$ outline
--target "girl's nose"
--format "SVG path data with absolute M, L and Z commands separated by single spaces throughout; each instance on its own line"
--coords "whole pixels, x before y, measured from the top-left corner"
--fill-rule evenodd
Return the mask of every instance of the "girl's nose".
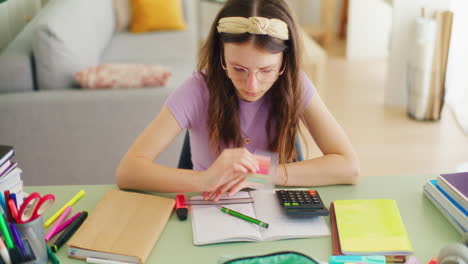
M 247 79 L 247 90 L 253 92 L 257 90 L 258 85 L 258 81 L 256 77 L 256 74 L 252 72 L 250 72 Z

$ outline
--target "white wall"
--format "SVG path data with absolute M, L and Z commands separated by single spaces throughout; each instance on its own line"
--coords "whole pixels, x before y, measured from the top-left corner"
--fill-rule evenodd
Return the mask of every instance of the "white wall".
M 388 54 L 389 39 L 392 20 L 392 9 L 389 4 L 381 0 L 350 0 L 349 4 L 348 19 L 346 54 L 347 59 L 369 59 L 386 58 Z
M 450 104 L 460 125 L 468 136 L 468 26 L 468 1 L 464 0 L 452 0 L 451 10 L 454 12 L 454 16 L 447 69 L 446 82 L 446 87 L 447 93 L 445 99 L 447 104 Z
M 426 7 L 433 10 L 434 9 L 447 10 L 450 8 L 450 2 L 453 0 L 393 0 L 392 29 L 390 40 L 390 48 L 388 60 L 388 68 L 385 92 L 385 104 L 390 105 L 405 106 L 407 98 L 406 89 L 406 61 L 409 54 L 410 40 L 410 35 L 413 24 L 416 17 L 420 16 L 422 7 Z
M 464 0 L 452 0 L 451 10 L 454 12 L 454 16 L 448 61 L 446 79 L 446 85 L 447 93 L 446 100 L 448 103 L 465 104 L 468 111 L 468 25 L 468 1 Z
M 321 16 L 321 0 L 288 0 L 289 5 L 290 3 L 291 8 L 295 13 L 298 19 L 300 24 L 307 25 L 319 25 Z M 343 0 L 335 0 L 335 32 L 338 32 L 341 18 L 341 12 L 342 4 Z

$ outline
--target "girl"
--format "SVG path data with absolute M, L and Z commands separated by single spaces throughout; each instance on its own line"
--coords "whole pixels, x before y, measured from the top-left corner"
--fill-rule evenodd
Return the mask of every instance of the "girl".
M 336 184 L 356 184 L 359 176 L 359 166 L 357 157 L 345 133 L 329 112 L 309 79 L 300 69 L 300 42 L 297 25 L 285 0 L 229 0 L 215 19 L 199 57 L 198 70 L 171 94 L 162 110 L 137 139 L 123 158 L 117 170 L 117 183 L 120 188 L 164 192 L 203 192 L 205 199 L 217 200 L 224 193 L 231 195 L 248 186 L 246 174 L 258 171 L 258 162 L 252 153 L 256 150 L 278 152 L 279 164 L 275 181 L 276 185 L 299 186 L 310 186 Z M 184 128 L 189 130 L 193 170 L 169 168 L 152 162 Z M 324 155 L 318 158 L 292 163 L 296 155 L 295 142 L 301 119 Z

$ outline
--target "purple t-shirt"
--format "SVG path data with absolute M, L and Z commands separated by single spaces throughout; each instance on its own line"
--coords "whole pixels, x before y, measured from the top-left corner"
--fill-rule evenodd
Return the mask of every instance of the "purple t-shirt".
M 192 76 L 188 79 L 170 95 L 166 101 L 166 105 L 169 109 L 181 127 L 189 129 L 192 161 L 194 170 L 200 171 L 208 169 L 218 156 L 209 145 L 208 117 L 209 91 L 201 73 L 195 71 Z M 239 99 L 239 103 L 240 125 L 243 138 L 250 138 L 250 143 L 244 146 L 253 153 L 257 150 L 267 151 L 268 147 L 266 128 L 268 116 L 269 103 L 268 96 L 268 91 L 263 97 L 254 102 L 249 102 Z M 312 83 L 305 73 L 301 73 L 301 79 L 304 90 L 304 99 L 303 106 L 307 106 L 316 90 Z

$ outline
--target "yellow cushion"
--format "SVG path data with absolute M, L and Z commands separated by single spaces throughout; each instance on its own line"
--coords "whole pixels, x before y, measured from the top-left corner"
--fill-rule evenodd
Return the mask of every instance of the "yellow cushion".
M 184 20 L 181 0 L 131 0 L 132 16 L 131 32 L 136 33 L 161 30 L 183 30 L 186 28 L 186 24 Z

